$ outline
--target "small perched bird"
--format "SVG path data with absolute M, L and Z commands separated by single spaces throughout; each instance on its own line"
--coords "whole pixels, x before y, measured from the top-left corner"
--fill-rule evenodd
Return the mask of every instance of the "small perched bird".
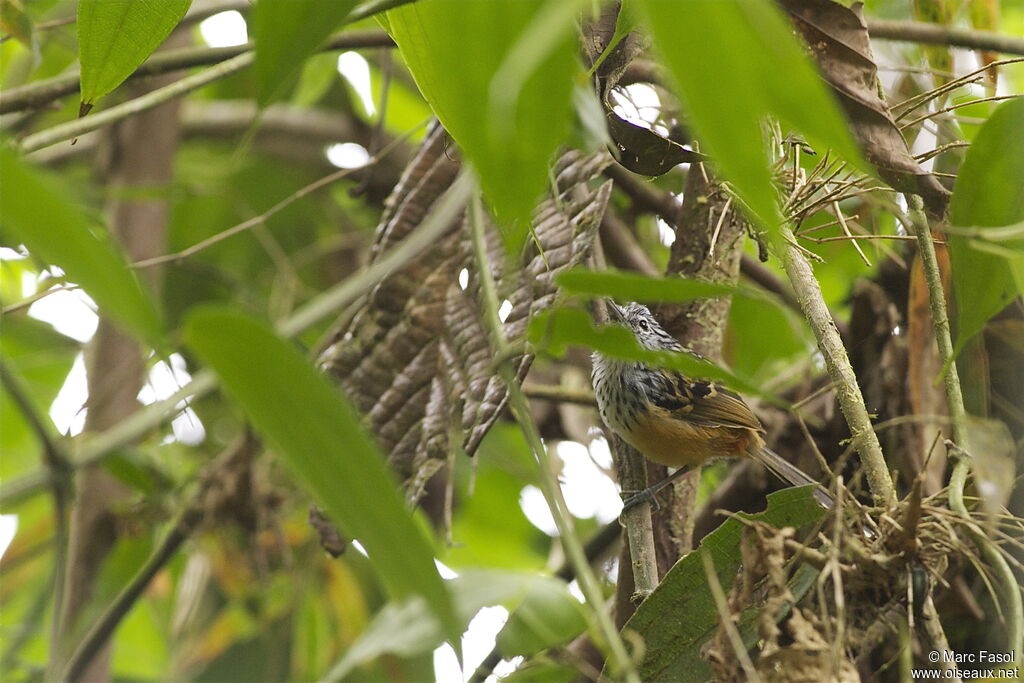
M 601 417 L 608 427 L 649 459 L 659 464 L 680 469 L 667 478 L 626 501 L 624 509 L 644 501 L 650 501 L 657 492 L 690 467 L 701 466 L 712 458 L 746 456 L 757 460 L 784 481 L 794 485 L 815 484 L 814 496 L 824 508 L 831 508 L 835 502 L 824 488 L 801 470 L 766 447 L 763 438 L 764 428 L 741 397 L 710 381 L 688 378 L 676 371 L 653 368 L 639 362 L 613 359 L 596 352 L 593 356 L 592 381 Z M 606 301 L 610 319 L 630 330 L 640 345 L 651 350 L 680 351 L 684 348 L 660 326 L 646 306 L 636 303 L 620 307 L 611 301 Z

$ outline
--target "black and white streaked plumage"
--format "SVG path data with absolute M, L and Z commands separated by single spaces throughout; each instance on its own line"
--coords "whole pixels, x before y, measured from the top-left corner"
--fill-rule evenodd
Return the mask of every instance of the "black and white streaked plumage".
M 614 432 L 652 461 L 671 467 L 682 468 L 702 465 L 712 458 L 746 456 L 756 459 L 782 479 L 794 485 L 818 483 L 764 445 L 762 424 L 740 396 L 710 381 L 685 377 L 677 371 L 652 368 L 640 362 L 614 359 L 595 352 L 593 356 L 592 381 L 602 420 Z M 663 329 L 646 306 L 633 302 L 621 308 L 609 300 L 608 309 L 612 321 L 629 329 L 644 348 L 660 351 L 682 351 L 683 347 Z M 823 507 L 831 507 L 834 501 L 819 485 L 814 494 Z

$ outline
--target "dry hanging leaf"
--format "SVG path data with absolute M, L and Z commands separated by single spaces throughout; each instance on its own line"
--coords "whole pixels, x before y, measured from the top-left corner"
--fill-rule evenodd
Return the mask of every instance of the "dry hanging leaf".
M 321 366 L 338 380 L 366 420 L 402 481 L 406 482 L 409 499 L 418 501 L 428 480 L 443 466 L 450 452 L 457 447 L 472 455 L 508 400 L 503 383 L 495 376 L 487 332 L 481 321 L 479 285 L 465 218 L 461 220 L 432 248 L 381 282 L 321 356 Z M 523 338 L 532 312 L 551 305 L 556 294 L 554 276 L 561 270 L 576 264 L 588 253 L 611 190 L 610 182 L 593 189 L 590 184 L 610 161 L 606 153 L 587 156 L 571 150 L 554 165 L 558 198 L 544 201 L 533 220 L 533 238 L 519 259 L 506 258 L 497 230 L 488 230 L 488 253 L 499 294 L 513 306 L 503 325 L 505 335 L 512 343 Z M 428 214 L 431 207 L 453 181 L 459 167 L 447 148 L 448 138 L 439 127 L 432 131 L 387 203 L 373 253 L 373 259 L 410 233 Z M 533 358 L 526 356 L 517 359 L 520 379 L 524 376 Z M 469 277 L 465 289 L 458 283 L 463 269 Z
M 949 194 L 933 175 L 921 168 L 913 157 L 882 96 L 861 4 L 848 7 L 830 0 L 780 0 L 807 42 L 823 75 L 830 85 L 851 122 L 854 133 L 868 162 L 875 166 L 882 178 L 896 190 L 921 195 L 930 212 L 944 216 Z

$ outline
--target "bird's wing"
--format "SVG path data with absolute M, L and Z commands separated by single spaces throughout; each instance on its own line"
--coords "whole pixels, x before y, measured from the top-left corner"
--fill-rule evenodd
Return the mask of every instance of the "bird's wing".
M 681 419 L 706 426 L 747 428 L 762 431 L 763 427 L 758 419 L 740 396 L 710 381 L 689 379 L 678 373 L 666 372 L 660 392 L 651 397 L 654 403 L 676 415 Z

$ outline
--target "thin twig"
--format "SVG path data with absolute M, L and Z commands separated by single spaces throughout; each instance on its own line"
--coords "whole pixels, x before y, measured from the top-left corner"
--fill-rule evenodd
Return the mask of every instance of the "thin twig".
M 72 284 L 62 284 L 64 285 L 50 287 L 39 291 L 32 295 L 27 297 L 0 310 L 0 314 L 7 315 L 31 306 L 38 301 L 57 293 L 79 290 L 80 286 Z
M 523 384 L 523 393 L 529 398 L 581 405 L 592 407 L 596 405 L 596 401 L 593 391 L 582 389 L 572 389 L 567 387 L 551 385 Z
M 333 172 L 309 184 L 286 197 L 264 212 L 175 253 L 167 254 L 135 262 L 130 267 L 136 269 L 142 269 L 170 262 L 180 261 L 235 235 L 263 224 L 270 218 L 295 202 L 336 181 L 376 165 L 392 151 L 428 122 L 428 120 L 407 132 L 403 136 L 392 141 L 379 153 L 369 159 L 362 165 Z
M 853 240 L 853 245 L 862 260 L 868 267 L 872 266 L 871 262 L 866 256 L 858 243 L 854 238 L 850 231 L 842 211 L 839 205 L 838 201 L 833 201 L 833 209 L 839 221 L 839 223 L 847 239 Z
M 193 47 L 157 52 L 128 77 L 129 81 L 173 72 L 195 67 L 216 64 L 245 53 L 251 54 L 254 46 L 251 42 L 241 45 L 222 47 Z M 0 113 L 10 113 L 18 111 L 40 108 L 57 99 L 80 91 L 80 75 L 76 70 L 55 77 L 31 83 L 6 91 L 0 101 Z M 385 32 L 372 30 L 368 31 L 351 31 L 338 34 L 326 42 L 321 51 L 391 47 L 395 44 Z
M 186 77 L 167 86 L 153 90 L 141 96 L 94 114 L 49 128 L 28 136 L 21 141 L 19 148 L 22 153 L 29 153 L 63 141 L 70 140 L 89 132 L 156 107 L 248 67 L 253 63 L 254 56 L 253 52 L 246 52 L 216 65 L 202 72 Z
M 916 108 L 925 102 L 936 98 L 944 93 L 980 79 L 981 75 L 987 70 L 1011 64 L 1024 62 L 1024 57 L 1016 57 L 992 62 L 936 88 L 911 97 L 893 105 L 889 108 L 894 109 L 910 108 L 896 116 L 894 120 L 898 122 Z
M 868 32 L 871 38 L 954 46 L 1013 54 L 1024 54 L 1024 39 L 989 31 L 956 27 L 932 23 L 873 19 L 868 20 Z
M 1001 95 L 996 96 L 981 98 L 953 104 L 933 112 L 927 113 L 900 125 L 900 129 L 902 130 L 921 122 L 958 109 L 976 104 L 987 102 L 994 102 L 1020 98 L 1022 95 Z
M 716 572 L 713 560 L 709 551 L 703 548 L 699 551 L 703 563 L 709 587 L 724 630 L 743 669 L 747 681 L 760 683 L 761 679 L 750 658 L 741 636 L 733 620 L 728 608 L 726 597 Z
M 507 388 L 510 408 L 533 453 L 542 491 L 559 532 L 560 539 L 568 557 L 574 566 L 580 587 L 602 634 L 612 652 L 614 669 L 622 672 L 628 681 L 638 683 L 640 679 L 623 641 L 604 604 L 604 596 L 588 562 L 550 463 L 549 455 L 533 421 L 527 401 L 505 348 L 507 344 L 498 314 L 498 295 L 487 253 L 482 204 L 478 194 L 473 201 L 470 224 L 473 248 L 481 289 L 484 322 L 496 356 L 508 358 L 497 367 Z
M 68 534 L 67 513 L 70 501 L 72 468 L 68 457 L 58 443 L 56 431 L 51 422 L 40 416 L 20 378 L 15 375 L 4 362 L 0 360 L 0 377 L 5 391 L 18 407 L 25 420 L 42 444 L 44 466 L 49 475 L 49 482 L 54 505 L 54 563 L 52 595 L 53 599 L 48 665 L 50 674 L 55 674 L 62 656 L 60 634 L 65 578 Z
M 202 516 L 198 508 L 190 507 L 176 519 L 162 542 L 89 630 L 67 662 L 61 680 L 73 681 L 80 680 L 82 674 L 100 649 L 104 646 L 124 617 L 142 594 L 152 579 L 174 556 L 181 545 L 189 536 Z

